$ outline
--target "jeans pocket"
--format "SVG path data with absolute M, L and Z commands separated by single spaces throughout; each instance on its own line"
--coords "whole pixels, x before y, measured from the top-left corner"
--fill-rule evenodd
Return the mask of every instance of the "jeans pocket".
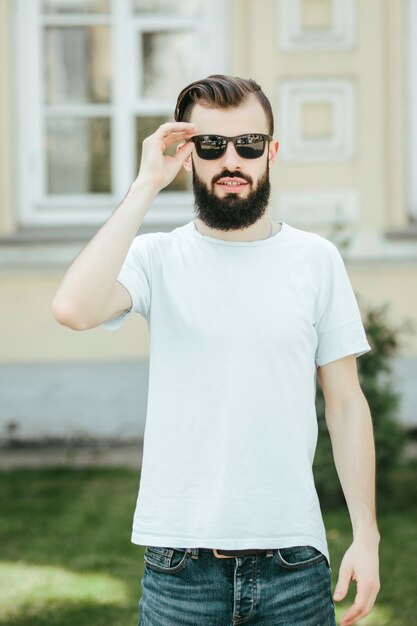
M 307 546 L 296 546 L 285 548 L 281 548 L 277 550 L 277 557 L 279 565 L 287 569 L 298 569 L 308 567 L 323 561 L 328 562 L 324 554 L 314 547 L 306 545 Z
M 154 546 L 146 546 L 144 553 L 144 562 L 146 566 L 155 571 L 167 573 L 175 573 L 184 569 L 189 561 L 190 555 L 185 549 Z

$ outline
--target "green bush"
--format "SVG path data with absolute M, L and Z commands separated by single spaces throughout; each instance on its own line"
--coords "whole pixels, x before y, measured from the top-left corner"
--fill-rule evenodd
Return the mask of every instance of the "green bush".
M 392 362 L 394 357 L 398 355 L 402 347 L 401 334 L 415 331 L 412 320 L 407 320 L 397 327 L 388 321 L 388 302 L 378 306 L 361 306 L 360 296 L 356 295 L 361 311 L 363 323 L 371 351 L 359 357 L 356 362 L 360 384 L 369 405 L 373 421 L 376 455 L 376 486 L 378 504 L 386 502 L 393 487 L 393 471 L 401 461 L 407 436 L 405 430 L 398 419 L 400 395 L 394 388 L 392 377 Z M 324 416 L 324 399 L 320 384 L 317 377 L 316 405 L 319 431 L 317 448 L 313 468 L 317 490 L 321 501 L 325 506 L 337 505 L 345 501 L 334 463 L 330 438 Z M 347 247 L 343 243 L 337 247 Z

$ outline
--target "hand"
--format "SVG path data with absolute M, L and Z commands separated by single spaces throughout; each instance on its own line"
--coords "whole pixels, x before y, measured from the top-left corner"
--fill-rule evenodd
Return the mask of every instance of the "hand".
M 350 626 L 371 612 L 380 588 L 379 575 L 378 544 L 380 539 L 366 538 L 355 539 L 352 544 L 346 552 L 342 560 L 339 572 L 339 578 L 333 595 L 334 601 L 341 601 L 346 595 L 351 580 L 356 580 L 357 591 L 353 605 L 348 610 L 343 616 L 341 620 L 340 626 Z
M 169 156 L 164 154 L 167 148 L 176 142 L 185 141 L 195 134 L 195 125 L 187 122 L 163 123 L 155 132 L 144 140 L 142 146 L 142 151 L 141 162 L 138 176 L 135 182 L 149 184 L 158 192 L 172 181 L 179 171 L 183 163 L 193 150 L 194 146 L 193 142 L 185 143 L 177 149 L 175 156 Z

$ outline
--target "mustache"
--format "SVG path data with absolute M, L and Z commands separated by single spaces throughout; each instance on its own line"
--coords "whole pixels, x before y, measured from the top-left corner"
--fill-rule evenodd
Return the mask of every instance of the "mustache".
M 226 170 L 213 177 L 212 181 L 212 185 L 216 183 L 221 179 L 225 177 L 229 178 L 238 177 L 238 178 L 246 180 L 247 182 L 251 184 L 253 183 L 253 179 L 248 175 L 246 175 L 240 172 L 233 172 Z

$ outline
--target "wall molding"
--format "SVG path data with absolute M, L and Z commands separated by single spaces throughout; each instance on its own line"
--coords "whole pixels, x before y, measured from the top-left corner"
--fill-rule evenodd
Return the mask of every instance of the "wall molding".
M 329 49 L 344 50 L 352 48 L 356 45 L 357 15 L 355 0 L 330 0 L 332 18 L 330 28 L 304 28 L 302 22 L 302 0 L 277 0 L 277 16 L 279 39 L 279 44 L 282 49 L 290 51 L 317 50 Z
M 278 126 L 281 135 L 280 154 L 283 160 L 300 162 L 323 161 L 345 161 L 353 158 L 356 152 L 357 144 L 357 120 L 356 85 L 352 80 L 344 79 L 284 79 L 278 87 Z M 333 131 L 330 135 L 313 137 L 303 135 L 302 123 L 303 119 L 303 106 L 311 103 L 330 104 L 332 111 L 332 119 Z

